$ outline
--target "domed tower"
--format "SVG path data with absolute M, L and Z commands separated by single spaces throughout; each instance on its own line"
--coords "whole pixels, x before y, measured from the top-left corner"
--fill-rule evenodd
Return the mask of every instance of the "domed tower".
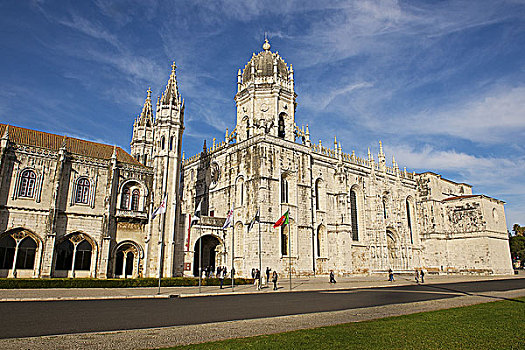
M 266 38 L 263 47 L 263 51 L 253 55 L 251 59 L 246 65 L 243 71 L 238 70 L 238 91 L 235 97 L 237 109 L 237 142 L 241 142 L 255 135 L 267 134 L 293 142 L 295 141 L 294 133 L 296 97 L 294 90 L 294 78 L 292 65 L 289 69 L 286 63 L 277 52 L 270 52 L 270 44 Z

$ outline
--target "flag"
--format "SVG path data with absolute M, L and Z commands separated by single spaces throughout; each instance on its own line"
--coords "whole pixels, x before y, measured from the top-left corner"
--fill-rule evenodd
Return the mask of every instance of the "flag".
M 159 207 L 152 213 L 152 217 L 151 218 L 152 220 L 158 215 L 162 214 L 166 212 L 167 198 L 167 196 L 165 195 Z
M 287 210 L 283 216 L 274 224 L 273 228 L 274 228 L 285 225 L 289 224 L 289 210 Z
M 255 223 L 256 222 L 260 222 L 260 218 L 259 209 L 258 209 L 254 217 L 249 224 L 248 228 L 248 232 L 250 232 L 253 227 Z
M 222 228 L 223 229 L 225 229 L 232 225 L 231 224 L 233 216 L 233 205 L 232 207 L 228 213 L 226 220 Z
M 201 200 L 198 205 L 193 217 L 191 221 L 191 223 L 190 227 L 194 225 L 195 224 L 200 221 L 201 213 L 201 208 L 202 200 Z

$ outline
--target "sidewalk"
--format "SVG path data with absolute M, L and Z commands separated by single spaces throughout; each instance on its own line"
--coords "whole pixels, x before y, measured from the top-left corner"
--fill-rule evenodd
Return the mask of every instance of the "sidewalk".
M 231 284 L 221 289 L 217 286 L 202 286 L 199 294 L 199 287 L 162 287 L 159 295 L 157 287 L 127 288 L 87 288 L 33 289 L 0 289 L 0 302 L 23 301 L 86 300 L 121 299 L 153 298 L 198 297 L 205 296 L 268 293 L 292 292 L 326 290 L 333 290 L 357 288 L 364 288 L 407 285 L 416 284 L 412 275 L 397 275 L 395 282 L 388 282 L 386 276 L 374 275 L 366 276 L 339 277 L 336 284 L 330 284 L 328 276 L 314 277 L 300 277 L 292 279 L 292 289 L 288 279 L 281 279 L 278 283 L 278 291 L 273 291 L 273 285 L 264 285 L 261 290 L 257 291 L 254 285 L 243 285 L 235 286 L 232 292 Z M 524 278 L 525 274 L 523 272 L 518 275 L 492 276 L 458 275 L 426 275 L 425 284 L 462 282 L 517 278 Z

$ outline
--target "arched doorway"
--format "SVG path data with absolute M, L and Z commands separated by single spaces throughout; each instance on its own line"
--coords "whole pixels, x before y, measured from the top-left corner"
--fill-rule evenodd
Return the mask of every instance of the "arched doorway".
M 114 256 L 114 270 L 113 275 L 117 278 L 134 278 L 139 277 L 141 268 L 141 248 L 133 242 L 129 241 L 121 242 L 116 248 Z
M 195 277 L 199 277 L 199 266 L 202 266 L 203 271 L 206 267 L 210 267 L 211 271 L 215 271 L 218 262 L 217 255 L 217 249 L 221 244 L 218 238 L 214 236 L 210 235 L 205 235 L 198 239 L 197 240 L 194 247 L 194 258 L 193 273 Z M 202 265 L 200 265 L 199 258 L 200 242 L 202 239 Z
M 92 259 L 94 252 L 94 244 L 88 236 L 80 232 L 76 232 L 68 235 L 61 240 L 55 247 L 56 256 L 54 277 L 90 277 L 92 274 L 91 267 Z

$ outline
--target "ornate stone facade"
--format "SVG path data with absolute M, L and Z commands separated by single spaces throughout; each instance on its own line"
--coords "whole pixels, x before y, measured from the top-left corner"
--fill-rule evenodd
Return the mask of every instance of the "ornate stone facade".
M 199 266 L 234 266 L 237 276 L 250 276 L 252 268 L 269 267 L 282 274 L 306 275 L 327 274 L 331 270 L 341 275 L 385 272 L 390 268 L 401 273 L 423 267 L 431 272 L 470 272 L 503 274 L 512 273 L 503 202 L 483 195 L 472 195 L 472 186 L 447 180 L 434 173 L 413 174 L 400 169 L 394 159 L 389 167 L 381 143 L 377 161 L 370 152 L 364 159 L 344 152 L 336 139 L 332 147 L 311 143 L 308 126 L 299 128 L 295 121 L 296 99 L 293 70 L 265 41 L 262 52 L 254 55 L 237 76 L 237 124 L 231 133 L 227 129 L 223 142 L 215 140 L 200 153 L 187 159 L 181 153 L 184 124 L 184 102 L 179 93 L 174 65 L 164 93 L 157 99 L 155 116 L 149 89 L 141 114 L 134 122 L 130 156 L 120 148 L 0 124 L 0 276 L 19 277 L 118 277 L 199 275 Z M 289 226 L 273 229 L 273 224 L 287 211 L 290 218 Z M 227 213 L 233 208 L 233 225 L 223 230 Z M 200 221 L 190 228 L 190 223 L 200 202 Z M 261 221 L 248 230 L 250 223 L 258 211 Z M 167 209 L 155 217 L 151 214 L 162 205 Z

